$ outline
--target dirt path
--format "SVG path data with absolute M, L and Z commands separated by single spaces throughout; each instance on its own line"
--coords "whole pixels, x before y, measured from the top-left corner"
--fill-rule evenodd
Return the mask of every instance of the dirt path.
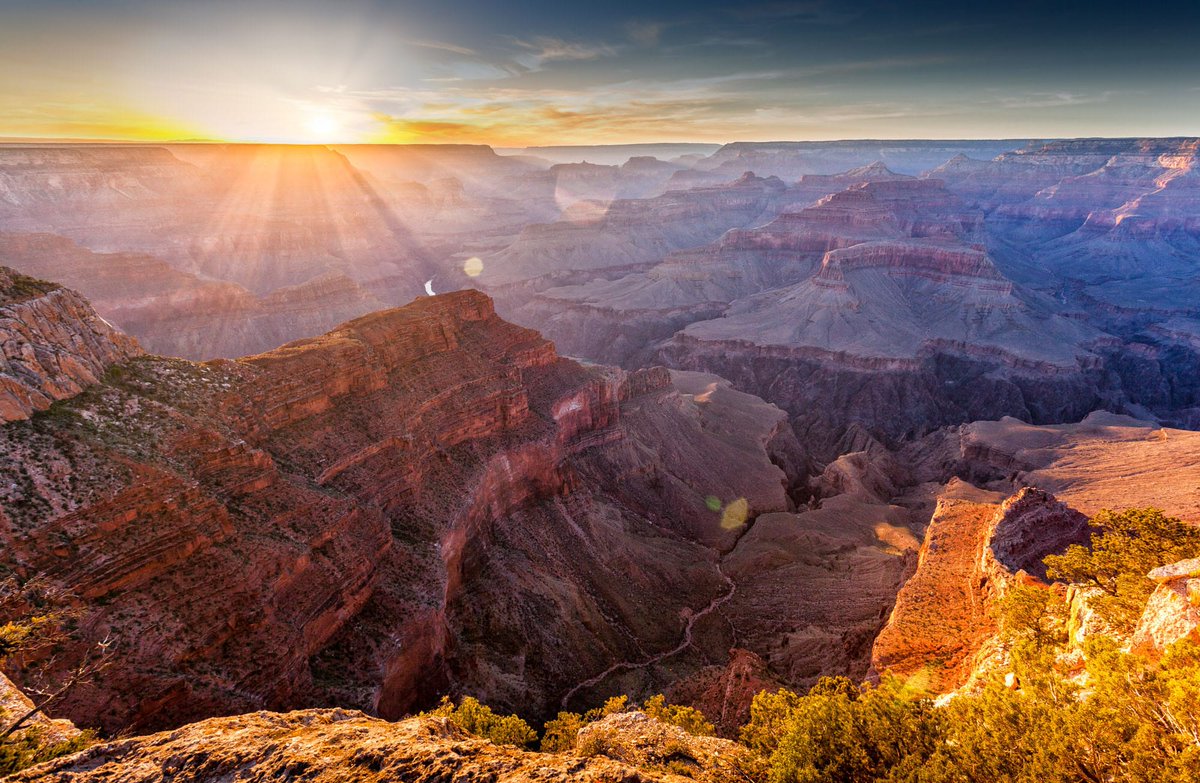
M 571 699 L 580 691 L 597 685 L 617 672 L 638 670 L 651 666 L 687 650 L 693 644 L 693 629 L 698 622 L 720 608 L 724 604 L 734 597 L 738 586 L 723 570 L 724 559 L 734 552 L 754 523 L 749 520 L 731 549 L 719 557 L 717 564 L 718 572 L 726 584 L 726 591 L 712 600 L 708 605 L 688 618 L 680 642 L 669 650 L 641 661 L 622 661 L 614 664 L 607 669 L 592 677 L 577 684 L 566 693 L 561 702 L 562 709 L 566 709 Z

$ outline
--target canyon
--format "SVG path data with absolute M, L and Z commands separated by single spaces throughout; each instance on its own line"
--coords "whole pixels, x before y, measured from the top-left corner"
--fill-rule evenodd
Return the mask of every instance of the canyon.
M 99 746 L 46 779 L 94 762 L 151 780 L 158 758 L 219 756 L 226 765 L 261 764 L 286 737 L 306 745 L 306 765 L 345 743 L 412 769 L 438 769 L 468 775 L 673 779 L 606 759 L 549 758 L 494 747 L 428 715 L 391 724 L 451 693 L 537 722 L 623 694 L 697 706 L 724 736 L 734 736 L 758 690 L 803 689 L 830 674 L 868 681 L 892 673 L 939 695 L 965 692 L 1003 665 L 994 606 L 1018 585 L 1065 591 L 1040 562 L 1091 536 L 1088 518 L 1103 510 L 1152 506 L 1200 526 L 1200 232 L 1195 139 L 1061 141 L 732 144 L 713 150 L 631 150 L 587 161 L 588 152 L 450 146 L 4 145 L 0 162 L 0 574 L 23 580 L 40 575 L 71 592 L 83 613 L 62 660 L 112 638 L 116 660 L 103 678 L 80 685 L 52 715 L 111 735 L 176 730 Z M 1196 631 L 1194 568 L 1153 571 L 1156 588 L 1135 642 L 1158 650 Z M 36 656 L 6 663 L 13 689 L 30 686 Z M 607 719 L 613 732 L 653 732 L 625 713 Z
M 689 616 L 727 589 L 720 562 L 750 516 L 788 508 L 784 472 L 771 460 L 795 461 L 799 450 L 777 409 L 724 387 L 700 401 L 676 389 L 668 371 L 589 368 L 559 357 L 540 335 L 498 320 L 487 297 L 467 290 L 368 315 L 325 335 L 241 360 L 200 364 L 118 352 L 124 336 L 109 335 L 108 355 L 91 344 L 94 315 L 54 289 L 39 297 L 58 313 L 60 352 L 80 352 L 44 369 L 42 388 L 56 382 L 60 368 L 93 360 L 93 381 L 41 417 L 19 409 L 3 430 L 4 568 L 15 574 L 44 573 L 69 586 L 90 608 L 78 645 L 113 634 L 122 639 L 118 667 L 73 698 L 71 713 L 109 728 L 167 726 L 208 714 L 335 701 L 395 717 L 449 686 L 479 692 L 495 702 L 546 712 L 572 687 L 617 659 L 678 646 Z M 40 331 L 12 335 L 30 341 L 25 355 L 49 353 Z M 686 671 L 707 653 L 686 647 L 672 664 Z M 742 511 L 740 521 L 709 508 L 710 496 Z M 686 383 L 718 386 L 716 379 L 688 377 Z M 648 590 L 663 597 L 652 605 L 641 599 Z

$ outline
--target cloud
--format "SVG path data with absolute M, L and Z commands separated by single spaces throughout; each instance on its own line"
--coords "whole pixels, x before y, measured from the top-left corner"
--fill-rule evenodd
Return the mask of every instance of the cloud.
M 512 38 L 512 43 L 524 52 L 518 53 L 513 59 L 530 70 L 537 70 L 545 63 L 559 61 L 587 61 L 616 56 L 618 50 L 606 44 L 564 40 L 560 38 L 540 36 L 529 40 Z
M 443 51 L 466 56 L 474 56 L 478 53 L 472 49 L 447 42 L 432 40 L 410 40 L 403 42 L 407 45 L 416 47 Z
M 1056 92 L 1035 92 L 1024 95 L 999 97 L 995 102 L 1000 104 L 1004 109 L 1049 108 L 1053 107 L 1070 106 L 1108 102 L 1113 95 L 1114 91 L 1106 91 L 1091 94 L 1075 93 L 1064 91 Z
M 844 24 L 863 16 L 863 10 L 848 10 L 845 4 L 832 4 L 824 0 L 797 0 L 793 1 L 756 3 L 730 11 L 735 17 L 751 21 L 774 20 L 782 20 L 797 21 L 820 24 Z
M 471 123 L 433 120 L 412 120 L 378 113 L 375 118 L 383 127 L 379 140 L 403 143 L 409 143 L 427 141 L 474 140 L 479 137 L 481 130 L 487 130 Z
M 626 23 L 626 33 L 631 41 L 642 46 L 655 46 L 659 43 L 662 31 L 666 28 L 666 23 L 655 21 L 643 21 L 635 20 Z

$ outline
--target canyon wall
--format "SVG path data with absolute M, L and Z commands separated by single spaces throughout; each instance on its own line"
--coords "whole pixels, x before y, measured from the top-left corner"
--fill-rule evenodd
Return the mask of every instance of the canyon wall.
M 561 358 L 539 334 L 501 321 L 483 294 L 460 292 L 359 318 L 326 335 L 241 360 L 198 363 L 131 354 L 75 387 L 51 412 L 3 426 L 3 566 L 17 574 L 43 573 L 70 589 L 88 609 L 72 650 L 112 635 L 118 661 L 104 678 L 74 691 L 65 713 L 106 728 L 167 726 L 207 715 L 335 701 L 395 717 L 444 691 L 469 692 L 530 715 L 545 715 L 614 661 L 679 650 L 672 677 L 728 655 L 725 638 L 692 647 L 690 618 L 729 591 L 719 561 L 756 515 L 789 507 L 786 475 L 772 461 L 800 460 L 779 410 L 729 390 L 703 399 L 676 391 L 669 372 L 587 368 Z M 23 334 L 34 352 L 62 332 Z M 740 509 L 740 520 L 713 508 L 711 499 Z

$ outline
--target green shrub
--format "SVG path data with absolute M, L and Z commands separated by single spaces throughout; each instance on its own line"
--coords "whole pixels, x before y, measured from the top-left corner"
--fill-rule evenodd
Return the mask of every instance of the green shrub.
M 47 743 L 42 732 L 36 727 L 16 733 L 0 743 L 0 778 L 31 766 L 82 750 L 92 745 L 97 741 L 95 733 L 89 730 L 82 732 L 72 739 L 51 743 Z
M 692 734 L 700 736 L 712 736 L 716 734 L 715 726 L 698 710 L 691 707 L 666 703 L 664 695 L 660 694 L 649 699 L 643 704 L 642 709 L 647 715 L 662 722 L 680 727 Z
M 860 690 L 844 678 L 825 678 L 804 696 L 784 691 L 757 695 L 742 740 L 768 759 L 771 783 L 1059 783 L 1200 782 L 1200 644 L 1190 638 L 1177 643 L 1159 660 L 1121 651 L 1114 640 L 1101 637 L 1087 644 L 1087 692 L 1074 680 L 1074 671 L 1064 671 L 1053 643 L 1040 648 L 1025 634 L 1014 648 L 1014 683 L 1010 687 L 999 674 L 974 693 L 956 695 L 945 707 L 935 707 L 928 699 L 912 698 L 896 680 Z
M 1120 512 L 1100 511 L 1091 521 L 1094 531 L 1089 547 L 1073 545 L 1062 555 L 1045 557 L 1048 573 L 1052 578 L 1099 587 L 1104 592 L 1094 603 L 1097 612 L 1115 628 L 1129 631 L 1134 627 L 1154 586 L 1145 575 L 1154 568 L 1200 555 L 1200 530 L 1154 508 L 1135 508 Z
M 467 732 L 489 740 L 496 744 L 527 748 L 537 739 L 537 735 L 525 721 L 516 715 L 501 716 L 474 698 L 467 696 L 456 706 L 448 697 L 444 697 L 438 707 L 427 714 L 447 718 L 457 726 Z
M 844 677 L 822 678 L 804 697 L 785 691 L 759 694 L 753 702 L 750 722 L 742 730 L 743 741 L 769 756 L 772 783 L 816 783 L 820 781 L 844 781 L 854 783 L 888 780 L 910 780 L 932 754 L 941 734 L 936 711 L 928 700 L 909 696 L 898 681 L 887 679 L 878 687 L 859 688 Z
M 1059 646 L 1067 641 L 1066 625 L 1067 615 L 1065 603 L 1051 590 L 1026 584 L 1016 584 L 996 603 L 995 614 L 999 623 L 1001 637 L 1011 643 L 1028 643 L 1035 649 L 1040 650 Z
M 625 695 L 609 698 L 602 707 L 592 709 L 585 713 L 559 712 L 556 718 L 544 724 L 541 748 L 542 752 L 563 752 L 574 748 L 579 730 L 586 725 L 609 715 L 624 711 L 627 707 L 628 700 Z

